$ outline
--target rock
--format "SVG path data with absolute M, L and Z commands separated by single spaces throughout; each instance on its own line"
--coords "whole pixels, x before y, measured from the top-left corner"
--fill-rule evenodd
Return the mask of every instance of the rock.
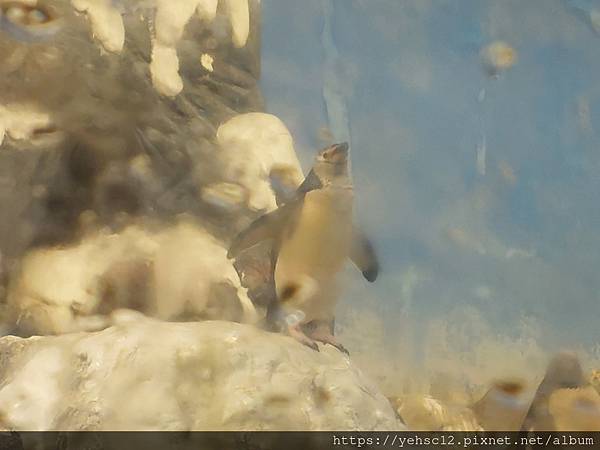
M 30 251 L 21 262 L 20 273 L 11 284 L 7 300 L 11 319 L 9 323 L 15 324 L 19 333 L 24 335 L 41 334 L 59 334 L 79 330 L 79 318 L 96 314 L 101 305 L 102 276 L 118 261 L 130 257 L 143 258 L 141 243 L 142 236 L 135 230 L 130 229 L 121 236 L 107 233 L 99 233 L 85 239 L 79 244 L 60 248 L 40 249 Z
M 583 388 L 571 389 L 559 389 L 552 393 L 549 399 L 549 410 L 554 420 L 555 428 L 558 431 L 600 431 L 600 395 L 592 386 L 581 387 Z
M 285 336 L 265 332 L 248 325 L 217 321 L 198 323 L 170 323 L 141 318 L 134 321 L 126 321 L 100 332 L 24 339 L 11 336 L 0 338 L 0 429 L 17 430 L 368 430 L 403 429 L 386 398 L 335 348 L 326 345 L 316 352 Z
M 153 263 L 155 287 L 153 315 L 166 320 L 226 319 L 254 323 L 258 318 L 252 303 L 248 297 L 246 289 L 241 286 L 239 277 L 231 261 L 226 257 L 227 251 L 225 245 L 202 229 L 184 221 L 162 233 L 158 238 L 160 244 Z
M 77 217 L 86 210 L 95 211 L 103 225 L 113 227 L 121 213 L 166 221 L 183 212 L 193 214 L 219 230 L 224 230 L 232 220 L 204 207 L 198 196 L 204 187 L 225 181 L 214 164 L 215 134 L 218 126 L 237 114 L 263 109 L 263 103 L 258 83 L 260 68 L 260 3 L 256 0 L 243 0 L 243 5 L 223 4 L 217 9 L 218 0 L 55 0 L 46 5 L 56 16 L 60 26 L 54 35 L 33 42 L 0 32 L 0 203 L 4 219 L 0 225 L 0 249 L 9 261 L 18 261 L 28 248 L 60 244 L 70 246 L 82 236 Z M 208 71 L 201 57 L 210 53 L 212 71 Z M 142 176 L 138 173 L 140 160 L 144 164 Z M 225 230 L 219 237 L 227 238 Z
M 600 395 L 600 369 L 596 369 L 591 372 L 590 379 L 590 383 L 596 390 Z
M 15 324 L 20 335 L 53 334 L 103 329 L 111 323 L 110 314 L 115 310 L 124 308 L 138 310 L 148 315 L 166 320 L 190 320 L 215 319 L 241 321 L 252 323 L 257 320 L 256 312 L 231 262 L 227 259 L 225 245 L 189 220 L 181 219 L 177 225 L 156 231 L 137 226 L 130 226 L 118 234 L 102 231 L 90 234 L 78 244 L 66 247 L 37 249 L 28 253 L 22 261 L 20 274 L 12 284 L 8 297 L 8 306 L 11 318 L 8 324 Z
M 239 185 L 231 183 L 214 183 L 203 188 L 201 194 L 201 199 L 206 203 L 211 205 L 220 210 L 228 212 L 235 212 L 241 208 L 241 206 L 245 199 L 245 191 Z
M 283 122 L 275 116 L 263 113 L 250 113 L 239 115 L 229 120 L 220 126 L 217 132 L 217 139 L 221 149 L 220 158 L 222 162 L 224 176 L 228 181 L 235 182 L 247 189 L 249 207 L 256 210 L 273 210 L 276 206 L 276 200 L 269 178 L 272 171 L 286 173 L 287 178 L 292 180 L 297 186 L 303 181 L 303 173 L 294 149 L 292 137 Z
M 103 49 L 108 52 L 121 53 L 125 39 L 125 32 L 122 18 L 120 13 L 111 0 L 99 0 L 94 1 L 88 0 L 71 0 L 73 6 L 77 11 L 85 14 L 89 19 L 92 30 L 92 36 L 99 41 Z
M 20 140 L 31 139 L 37 130 L 46 130 L 51 124 L 51 120 L 48 114 L 41 111 L 33 105 L 13 104 L 0 105 L 0 146 L 6 133 L 13 139 Z
M 536 391 L 521 429 L 523 431 L 552 431 L 557 430 L 557 424 L 550 403 L 551 397 L 557 392 L 565 389 L 578 390 L 587 387 L 588 383 L 584 375 L 582 367 L 577 354 L 569 351 L 561 351 L 554 356 L 550 361 L 547 367 L 546 372 Z
M 248 1 L 232 0 L 224 0 L 225 10 L 230 20 L 232 29 L 232 40 L 236 48 L 240 48 L 245 46 L 249 35 L 250 25 L 250 15 Z
M 429 395 L 423 395 L 417 393 L 410 394 L 396 401 L 397 411 L 410 430 L 429 431 L 482 431 L 481 426 L 477 422 L 471 410 L 467 408 L 446 405 Z
M 154 29 L 151 70 L 153 84 L 160 93 L 166 96 L 173 97 L 180 93 L 183 88 L 183 81 L 179 75 L 179 61 L 177 51 L 177 45 L 181 39 L 187 24 L 195 13 L 205 22 L 211 23 L 217 15 L 217 2 L 213 0 L 179 0 L 175 2 L 171 0 L 156 0 L 156 12 L 153 25 Z M 250 16 L 248 0 L 225 0 L 224 10 L 229 18 L 231 26 L 231 39 L 235 48 L 240 48 L 245 46 L 250 33 Z
M 473 410 L 479 422 L 486 431 L 519 431 L 528 412 L 533 396 L 533 392 L 527 389 L 523 382 L 516 380 L 500 380 L 493 383 L 491 387 L 481 399 L 473 405 Z

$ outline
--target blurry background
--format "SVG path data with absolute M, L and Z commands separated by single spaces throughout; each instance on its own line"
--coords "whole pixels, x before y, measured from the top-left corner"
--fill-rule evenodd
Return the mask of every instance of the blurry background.
M 600 279 L 598 275 L 600 248 L 598 195 L 600 188 L 600 4 L 583 0 L 482 1 L 418 0 L 395 1 L 373 0 L 317 0 L 295 1 L 267 0 L 263 2 L 262 87 L 267 111 L 278 115 L 291 130 L 305 171 L 316 148 L 329 141 L 350 140 L 357 199 L 357 215 L 379 249 L 384 273 L 375 285 L 369 286 L 349 267 L 339 327 L 351 349 L 370 348 L 361 355 L 366 366 L 380 365 L 379 377 L 395 384 L 398 364 L 422 371 L 477 371 L 473 376 L 486 378 L 540 366 L 559 347 L 578 350 L 587 365 L 596 365 L 600 357 Z M 504 66 L 495 71 L 481 59 L 487 45 L 503 41 L 508 48 Z

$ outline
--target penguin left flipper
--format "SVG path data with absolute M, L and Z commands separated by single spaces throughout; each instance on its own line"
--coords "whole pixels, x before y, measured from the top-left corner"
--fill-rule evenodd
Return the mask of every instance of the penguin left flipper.
M 277 239 L 281 234 L 286 224 L 295 217 L 294 213 L 301 209 L 305 194 L 311 191 L 324 187 L 319 178 L 311 168 L 311 170 L 297 189 L 293 198 L 279 205 L 279 208 L 267 214 L 262 216 L 255 221 L 235 238 L 228 252 L 228 258 L 234 258 L 242 251 L 268 239 Z
M 266 240 L 277 240 L 293 214 L 302 203 L 297 201 L 283 205 L 275 210 L 258 218 L 237 236 L 232 243 L 227 255 L 229 259 L 235 258 L 240 252 Z
M 379 271 L 379 264 L 375 250 L 372 244 L 362 231 L 355 226 L 353 230 L 353 239 L 350 254 L 350 259 L 362 273 L 365 279 L 372 283 L 377 279 Z

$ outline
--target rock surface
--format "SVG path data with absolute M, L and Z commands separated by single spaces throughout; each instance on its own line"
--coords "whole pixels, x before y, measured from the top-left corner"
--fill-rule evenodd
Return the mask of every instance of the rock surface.
M 519 431 L 527 414 L 535 393 L 531 388 L 527 389 L 526 385 L 520 381 L 510 380 L 495 381 L 490 388 L 480 400 L 474 404 L 473 409 L 479 422 L 486 431 Z
M 396 400 L 397 412 L 411 430 L 424 431 L 484 431 L 477 421 L 472 411 L 467 406 L 445 404 L 429 395 L 415 393 L 409 394 Z
M 260 72 L 260 3 L 256 0 L 230 1 L 204 0 L 142 0 L 122 1 L 100 0 L 57 0 L 50 2 L 59 24 L 57 32 L 35 43 L 0 29 L 0 206 L 4 214 L 0 226 L 0 250 L 7 275 L 30 248 L 72 244 L 81 237 L 80 215 L 90 210 L 96 214 L 98 223 L 118 230 L 121 215 L 167 221 L 179 213 L 189 213 L 219 232 L 219 239 L 228 238 L 228 226 L 237 219 L 213 209 L 215 185 L 225 181 L 216 164 L 216 129 L 237 114 L 262 110 L 263 102 L 258 83 Z M 7 276 L 0 275 L 0 310 L 4 301 Z M 206 197 L 201 195 L 206 187 L 211 186 Z
M 167 323 L 136 317 L 99 332 L 24 339 L 10 336 L 0 339 L 0 429 L 19 430 L 379 430 L 403 428 L 386 398 L 337 349 L 321 346 L 320 353 L 307 348 L 288 337 L 265 332 L 248 325 L 217 321 L 198 323 Z
M 136 310 L 149 316 L 171 321 L 192 321 L 211 319 L 238 321 L 252 323 L 257 320 L 255 308 L 241 284 L 232 262 L 226 258 L 226 246 L 192 221 L 180 218 L 177 224 L 160 230 L 130 226 L 118 234 L 102 231 L 93 233 L 75 245 L 56 248 L 31 250 L 22 261 L 20 271 L 12 283 L 8 297 L 9 324 L 15 324 L 14 331 L 23 336 L 100 330 L 110 325 L 112 312 L 124 308 Z
M 291 134 L 283 122 L 274 115 L 263 113 L 249 113 L 238 115 L 224 123 L 218 128 L 216 136 L 220 147 L 220 153 L 219 157 L 223 169 L 224 177 L 229 180 L 235 181 L 246 189 L 249 195 L 248 206 L 255 210 L 273 210 L 276 206 L 275 196 L 269 178 L 273 170 L 283 170 L 289 173 L 289 177 L 294 189 L 301 184 L 304 178 L 300 164 L 296 155 Z

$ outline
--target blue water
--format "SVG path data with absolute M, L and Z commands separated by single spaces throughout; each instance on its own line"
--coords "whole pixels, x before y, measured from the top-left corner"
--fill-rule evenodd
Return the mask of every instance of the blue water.
M 600 3 L 562 0 L 461 0 L 368 0 L 263 0 L 263 88 L 268 111 L 278 115 L 289 126 L 306 169 L 316 148 L 320 146 L 318 129 L 327 127 L 336 140 L 350 139 L 359 218 L 379 249 L 385 274 L 374 286 L 366 286 L 356 272 L 349 279 L 343 304 L 359 308 L 366 292 L 377 298 L 376 309 L 389 329 L 395 328 L 399 318 L 424 327 L 434 318 L 445 318 L 464 307 L 477 311 L 499 335 L 520 334 L 519 321 L 537 324 L 539 344 L 551 351 L 556 348 L 599 345 L 600 291 L 600 205 L 600 35 L 589 18 L 594 6 L 600 10 Z M 514 48 L 519 56 L 514 66 L 492 78 L 483 70 L 479 50 L 498 39 Z M 418 274 L 409 302 L 400 292 L 409 269 Z M 486 142 L 485 175 L 478 172 L 475 154 L 484 137 Z

